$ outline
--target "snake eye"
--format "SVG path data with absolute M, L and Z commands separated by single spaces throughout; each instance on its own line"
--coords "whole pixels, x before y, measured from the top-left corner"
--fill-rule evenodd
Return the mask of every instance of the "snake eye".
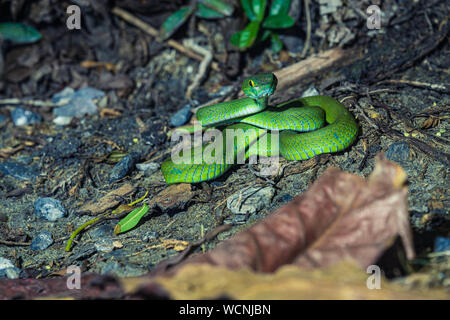
M 250 87 L 254 87 L 255 85 L 253 81 L 251 80 L 249 80 L 249 85 Z

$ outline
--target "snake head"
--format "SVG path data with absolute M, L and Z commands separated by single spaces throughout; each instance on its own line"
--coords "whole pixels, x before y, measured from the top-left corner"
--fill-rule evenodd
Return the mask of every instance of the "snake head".
M 258 99 L 267 97 L 273 94 L 276 88 L 278 81 L 276 77 L 273 73 L 265 73 L 263 74 L 258 74 L 247 78 L 243 81 L 242 88 L 243 92 L 250 98 L 254 99 Z

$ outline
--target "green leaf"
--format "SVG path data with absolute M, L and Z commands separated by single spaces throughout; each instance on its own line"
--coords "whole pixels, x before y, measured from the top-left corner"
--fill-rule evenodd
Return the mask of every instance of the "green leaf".
M 267 0 L 252 0 L 252 4 L 253 12 L 255 13 L 256 17 L 257 20 L 262 21 L 264 17 L 266 7 L 267 3 Z
M 288 15 L 282 14 L 278 14 L 280 15 L 269 16 L 264 20 L 263 25 L 264 28 L 289 28 L 293 26 L 295 22 L 293 18 Z
M 216 11 L 200 3 L 197 4 L 197 9 L 195 13 L 196 16 L 200 18 L 209 19 L 214 19 L 226 17 L 221 13 Z
M 271 49 L 273 53 L 277 53 L 280 52 L 283 46 L 283 44 L 281 40 L 279 39 L 279 35 L 276 33 L 272 32 L 271 35 Z
M 195 7 L 191 6 L 185 6 L 171 15 L 165 20 L 160 29 L 160 38 L 164 40 L 169 38 L 189 17 L 192 13 Z
M 253 45 L 258 34 L 260 23 L 259 21 L 253 21 L 248 24 L 244 30 L 236 32 L 231 38 L 230 41 L 233 45 L 241 50 L 243 50 L 247 49 Z
M 228 16 L 232 15 L 233 11 L 233 7 L 219 0 L 200 0 L 201 4 L 205 6 L 226 16 Z
M 283 14 L 287 15 L 289 10 L 291 1 L 289 0 L 272 0 L 272 3 L 269 12 L 269 16 L 277 15 L 279 14 Z
M 37 41 L 41 39 L 41 34 L 34 28 L 28 25 L 21 23 L 7 22 L 3 22 L 5 23 L 0 23 L 0 33 L 3 39 L 4 40 L 8 40 L 16 44 L 21 44 L 32 43 Z
M 241 0 L 241 4 L 245 13 L 251 22 L 252 21 L 256 21 L 257 17 L 254 12 L 253 9 L 252 4 L 252 0 Z
M 272 33 L 272 31 L 270 30 L 265 29 L 265 31 L 264 29 L 262 35 L 259 40 L 261 42 L 262 42 L 269 38 Z
M 137 224 L 149 209 L 149 207 L 144 203 L 143 207 L 137 208 L 131 212 L 123 219 L 118 223 L 114 229 L 114 234 L 116 235 L 120 233 L 125 232 L 137 225 Z

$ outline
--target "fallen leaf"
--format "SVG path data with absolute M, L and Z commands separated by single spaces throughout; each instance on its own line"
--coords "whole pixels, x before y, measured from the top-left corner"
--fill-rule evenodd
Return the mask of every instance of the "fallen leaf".
M 378 157 L 375 169 L 367 180 L 363 178 L 332 167 L 327 169 L 308 190 L 252 227 L 239 233 L 218 245 L 215 249 L 205 254 L 191 257 L 168 272 L 173 275 L 182 265 L 192 263 L 205 263 L 235 269 L 246 267 L 258 272 L 273 272 L 285 264 L 293 264 L 298 266 L 311 268 L 326 267 L 347 259 L 353 261 L 363 268 L 374 263 L 394 242 L 399 235 L 408 258 L 412 259 L 414 255 L 407 205 L 407 187 L 405 187 L 406 175 L 401 167 L 383 157 Z M 162 262 L 152 273 L 160 274 L 165 272 L 165 262 Z
M 124 184 L 119 188 L 115 190 L 111 191 L 104 196 L 99 199 L 93 200 L 82 206 L 78 211 L 81 212 L 88 212 L 92 215 L 96 215 L 101 213 L 116 206 L 121 202 L 120 198 L 130 193 L 134 190 L 133 186 L 129 184 Z
M 182 183 L 180 184 L 175 184 L 168 187 L 159 193 L 153 200 L 156 205 L 164 212 L 170 211 L 176 209 L 182 210 L 187 202 L 195 195 L 191 190 L 191 184 Z

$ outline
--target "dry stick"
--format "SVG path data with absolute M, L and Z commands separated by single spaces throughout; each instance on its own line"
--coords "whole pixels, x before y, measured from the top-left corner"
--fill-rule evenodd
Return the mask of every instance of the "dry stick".
M 380 84 L 388 83 L 397 84 L 404 84 L 422 88 L 430 89 L 436 91 L 445 93 L 449 93 L 450 92 L 450 88 L 444 84 L 435 84 L 427 83 L 416 81 L 405 80 L 399 79 L 392 79 L 388 80 L 384 80 L 377 83 Z
M 39 107 L 57 107 L 68 103 L 68 99 L 64 99 L 64 100 L 58 103 L 54 103 L 50 101 L 46 101 L 29 99 L 8 98 L 6 99 L 0 99 L 0 106 L 3 105 L 14 105 L 21 104 L 34 106 Z
M 155 28 L 136 17 L 124 10 L 115 6 L 112 10 L 112 13 L 120 17 L 124 20 L 137 27 L 148 34 L 152 36 L 159 42 L 163 42 L 159 37 L 159 32 Z M 173 40 L 168 40 L 166 43 L 171 47 L 177 50 L 191 58 L 196 59 L 194 60 L 202 61 L 203 57 L 197 54 L 191 50 L 187 48 L 181 44 Z M 211 66 L 215 71 L 220 71 L 218 64 L 213 62 Z
M 193 81 L 189 86 L 186 93 L 186 98 L 190 100 L 191 99 L 192 91 L 199 86 L 212 62 L 213 57 L 212 52 L 196 44 L 191 40 L 185 40 L 183 43 L 186 47 L 190 49 L 203 55 L 203 59 L 200 64 L 198 72 Z
M 309 6 L 309 0 L 304 0 L 305 7 L 305 11 L 307 23 L 307 35 L 305 45 L 302 51 L 301 57 L 304 58 L 306 55 L 308 51 L 310 46 L 311 32 L 311 22 Z

